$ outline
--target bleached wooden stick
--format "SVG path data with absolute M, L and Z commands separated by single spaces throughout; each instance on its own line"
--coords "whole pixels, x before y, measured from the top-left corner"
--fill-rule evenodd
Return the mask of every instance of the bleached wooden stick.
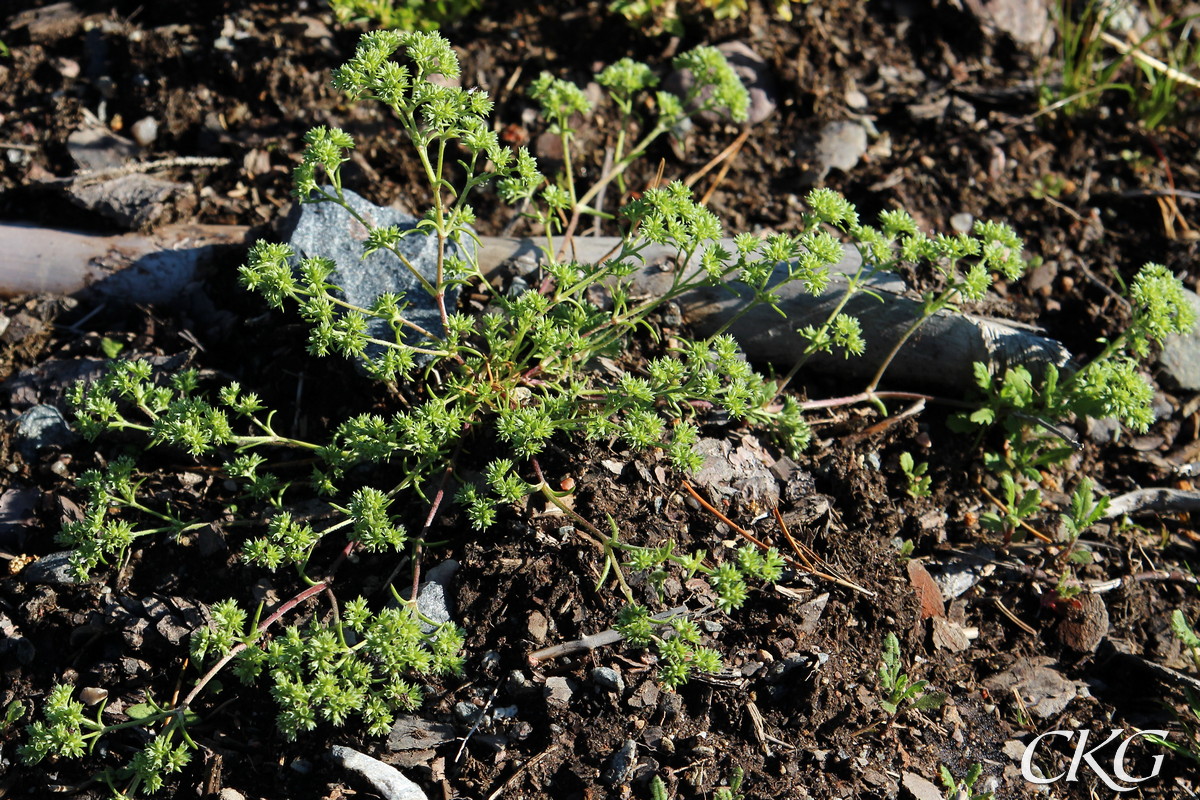
M 250 229 L 243 226 L 168 225 L 152 233 L 98 236 L 63 230 L 0 223 L 0 295 L 91 292 L 113 300 L 147 303 L 170 303 L 194 281 L 199 271 L 225 254 L 229 264 L 237 263 Z M 943 313 L 930 320 L 899 353 L 884 383 L 907 388 L 952 389 L 960 392 L 973 384 L 972 365 L 979 360 L 999 369 L 1009 365 L 1064 365 L 1071 356 L 1060 343 L 1010 322 L 957 313 Z M 795 330 L 824 321 L 840 298 L 846 276 L 856 272 L 860 260 L 851 248 L 842 262 L 834 267 L 835 277 L 825 294 L 814 299 L 798 284 L 787 285 L 781 292 L 783 317 L 771 308 L 753 308 L 730 328 L 749 358 L 785 367 L 794 362 L 805 344 Z M 817 357 L 811 361 L 813 368 L 842 375 L 854 383 L 870 379 L 885 354 L 919 312 L 920 303 L 899 278 L 888 273 L 875 278 L 869 287 L 884 300 L 859 295 L 845 310 L 861 319 L 869 349 L 861 358 Z M 701 336 L 716 330 L 748 302 L 745 291 L 739 298 L 720 286 L 692 291 L 677 300 L 684 317 Z M 483 237 L 480 253 L 481 268 L 489 274 L 508 264 L 521 273 L 535 272 L 542 252 L 532 239 Z M 645 251 L 646 263 L 634 277 L 634 290 L 645 296 L 661 294 L 672 281 L 666 266 L 673 254 L 664 247 Z M 619 240 L 611 237 L 577 238 L 572 257 L 582 262 L 599 260 L 611 252 Z

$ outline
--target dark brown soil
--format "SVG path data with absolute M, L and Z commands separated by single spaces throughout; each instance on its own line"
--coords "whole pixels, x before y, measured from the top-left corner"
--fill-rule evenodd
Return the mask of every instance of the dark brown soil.
M 1186 515 L 1138 518 L 1139 526 L 1092 529 L 1087 538 L 1101 558 L 1077 575 L 1100 586 L 1109 624 L 1099 648 L 1072 649 L 1080 609 L 1047 603 L 1058 577 L 1052 548 L 1004 545 L 977 523 L 990 485 L 979 456 L 999 443 L 953 434 L 937 409 L 876 431 L 876 412 L 855 407 L 818 420 L 816 444 L 781 475 L 779 512 L 789 531 L 845 583 L 790 571 L 778 585 L 756 589 L 741 612 L 706 617 L 705 635 L 727 663 L 725 674 L 661 693 L 650 655 L 618 646 L 531 665 L 531 652 L 611 627 L 620 594 L 596 585 L 602 559 L 564 520 L 533 507 L 474 537 L 454 508 L 438 517 L 423 565 L 457 559 L 456 618 L 468 633 L 465 675 L 428 688 L 422 719 L 457 725 L 457 737 L 402 765 L 431 798 L 648 798 L 650 776 L 662 776 L 672 797 L 708 797 L 739 766 L 746 798 L 919 798 L 911 776 L 936 782 L 941 764 L 961 778 L 977 762 L 1005 798 L 1031 795 L 1012 744 L 1050 730 L 1169 728 L 1179 688 L 1119 652 L 1185 672 L 1189 663 L 1167 627 L 1173 609 L 1200 619 L 1195 522 Z M 814 0 L 784 24 L 760 1 L 735 20 L 690 22 L 684 40 L 643 38 L 598 2 L 487 2 L 483 13 L 444 31 L 462 55 L 464 82 L 488 89 L 507 142 L 544 142 L 523 89 L 544 68 L 584 84 L 597 68 L 628 54 L 665 69 L 671 54 L 697 44 L 742 40 L 766 59 L 776 82 L 777 111 L 754 130 L 711 194 L 710 205 L 732 231 L 788 230 L 800 217 L 810 141 L 826 122 L 867 115 L 879 134 L 858 166 L 822 181 L 855 201 L 864 217 L 902 206 L 926 228 L 949 231 L 954 214 L 1008 220 L 1042 263 L 1026 281 L 1000 288 L 987 311 L 1037 325 L 1081 355 L 1125 321 L 1114 295 L 1145 261 L 1160 261 L 1196 288 L 1196 200 L 1155 198 L 1154 191 L 1197 187 L 1197 94 L 1181 92 L 1178 119 L 1152 132 L 1142 128 L 1118 94 L 1082 118 L 1038 113 L 1037 80 L 1051 64 L 984 27 L 959 2 Z M 342 125 L 359 139 L 346 184 L 375 202 L 423 208 L 416 163 L 375 106 L 349 106 L 327 84 L 363 29 L 338 26 L 320 2 L 77 3 L 53 24 L 15 25 L 35 3 L 17 0 L 0 12 L 0 150 L 0 220 L 111 233 L 112 224 L 71 204 L 46 181 L 75 172 L 66 139 L 92 113 L 123 133 L 146 115 L 158 120 L 158 136 L 140 158 L 220 157 L 229 163 L 169 172 L 195 190 L 177 216 L 198 222 L 270 226 L 291 207 L 289 175 L 311 125 Z M 23 636 L 27 645 L 0 646 L 0 710 L 19 699 L 34 708 L 56 682 L 102 687 L 125 704 L 176 697 L 194 678 L 184 643 L 141 629 L 122 601 L 166 600 L 186 620 L 187 610 L 222 599 L 284 601 L 303 586 L 285 569 L 274 575 L 242 564 L 234 534 L 228 542 L 144 541 L 127 564 L 81 586 L 31 585 L 18 574 L 0 576 L 0 644 Z M 207 284 L 217 309 L 244 323 L 207 328 L 180 309 L 97 307 L 69 298 L 11 297 L 0 310 L 11 322 L 0 340 L 0 390 L 8 423 L 35 403 L 59 404 L 72 379 L 96 375 L 103 338 L 124 343 L 123 354 L 185 358 L 296 412 L 287 424 L 317 432 L 352 414 L 385 408 L 390 399 L 343 364 L 306 357 L 298 319 L 269 323 L 264 305 L 234 289 L 235 254 Z M 331 744 L 346 744 L 389 761 L 402 759 L 358 729 L 321 728 L 291 744 L 276 734 L 270 697 L 230 681 L 201 708 L 200 755 L 159 796 L 214 797 L 225 787 L 265 800 L 377 796 L 323 758 Z M 656 457 L 560 442 L 545 465 L 556 480 L 574 479 L 577 512 L 600 525 L 612 514 L 627 541 L 726 553 L 741 542 L 735 529 L 698 504 Z M 129 449 L 127 440 L 53 446 L 28 459 L 17 452 L 7 423 L 0 445 L 0 556 L 55 552 L 54 533 L 82 499 L 73 478 Z M 1163 394 L 1171 415 L 1144 437 L 1094 444 L 1044 478 L 1044 495 L 1060 509 L 1082 475 L 1113 492 L 1179 482 L 1163 465 L 1196 461 L 1200 409 L 1191 394 Z M 81 762 L 21 766 L 16 752 L 26 720 L 0 732 L 0 796 L 47 797 L 127 759 L 140 742 L 119 737 Z M 147 492 L 200 519 L 214 519 L 233 497 L 212 465 L 157 448 L 139 457 Z M 630 190 L 693 174 L 729 144 L 739 129 L 716 124 L 657 147 L 629 177 Z M 897 633 L 907 673 L 949 696 L 943 708 L 891 717 L 880 708 L 877 672 L 886 633 Z M 935 619 L 921 603 L 921 573 L 896 552 L 903 539 L 929 571 L 986 546 L 986 575 Z M 1002 679 L 1029 664 L 1045 664 L 1080 696 L 1043 717 Z M 1141 798 L 1195 796 L 1198 764 L 1168 752 L 1159 776 L 1138 785 Z M 720 509 L 734 523 L 787 548 L 776 516 L 736 504 Z M 905 450 L 930 463 L 933 497 L 908 497 L 897 459 Z M 348 593 L 379 585 L 397 564 L 364 560 L 337 575 Z M 599 172 L 612 124 L 598 114 L 581 132 L 594 146 L 577 166 L 589 176 Z M 454 713 L 460 702 L 516 711 L 473 733 Z M 506 208 L 479 205 L 479 233 L 526 232 Z M 1050 797 L 1112 797 L 1097 775 L 1052 785 Z M 638 742 L 637 768 L 625 780 L 605 781 L 614 755 L 628 738 Z M 567 677 L 575 690 L 565 706 L 548 703 L 543 688 L 551 677 Z M 605 692 L 590 674 L 601 665 L 622 673 L 624 693 Z M 826 376 L 802 388 L 813 397 L 859 391 Z M 1035 198 L 1032 187 L 1049 175 L 1069 186 L 1056 200 Z M 754 430 L 714 423 L 704 433 L 738 444 Z M 1150 746 L 1129 760 L 1132 775 L 1147 773 Z M 947 627 L 973 634 L 961 649 L 947 645 Z M 1075 744 L 1053 744 L 1065 769 Z M 865 112 L 847 106 L 848 92 L 865 95 Z M 408 526 L 418 530 L 427 508 L 412 508 Z M 676 584 L 665 608 L 691 593 Z

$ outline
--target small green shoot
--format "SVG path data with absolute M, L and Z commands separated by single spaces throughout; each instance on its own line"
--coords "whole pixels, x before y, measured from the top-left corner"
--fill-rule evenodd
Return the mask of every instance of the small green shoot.
M 374 27 L 389 29 L 430 31 L 464 19 L 469 15 L 480 10 L 483 0 L 384 0 L 328 0 L 337 22 L 344 25 L 350 23 L 366 23 Z
M 1196 667 L 1200 670 L 1200 637 L 1181 610 L 1175 609 L 1172 613 L 1170 620 L 1170 627 L 1177 639 L 1183 644 Z
M 936 692 L 927 692 L 928 680 L 912 681 L 902 668 L 899 643 L 895 634 L 890 632 L 886 635 L 878 674 L 881 693 L 880 705 L 889 715 L 896 716 L 903 710 L 930 710 L 938 708 L 944 704 L 946 697 L 944 693 Z
M 1002 507 L 999 512 L 989 511 L 980 515 L 980 520 L 986 529 L 1003 534 L 1005 542 L 1023 540 L 1022 523 L 1039 511 L 1042 500 L 1040 491 L 1036 487 L 1026 490 L 1019 488 L 1010 473 L 1005 472 L 1000 475 L 1003 494 Z
M 100 342 L 100 347 L 105 356 L 110 359 L 115 359 L 125 347 L 124 343 L 107 337 L 103 337 Z
M 0 732 L 6 731 L 10 728 L 24 716 L 27 710 L 25 704 L 19 700 L 14 700 L 6 707 L 3 719 L 0 723 Z
M 982 764 L 974 763 L 969 769 L 967 774 L 961 782 L 956 780 L 945 765 L 941 765 L 939 770 L 942 783 L 948 793 L 949 800 L 992 800 L 994 793 L 990 791 L 982 792 L 977 792 L 974 787 L 982 775 Z
M 1082 478 L 1074 491 L 1067 513 L 1060 515 L 1062 534 L 1067 546 L 1059 558 L 1079 564 L 1091 563 L 1091 552 L 1079 545 L 1079 539 L 1085 531 L 1106 516 L 1110 498 L 1102 497 L 1097 501 L 1094 491 L 1094 485 L 1090 478 Z
M 728 780 L 728 785 L 717 788 L 713 794 L 713 800 L 744 800 L 745 796 L 741 791 L 744 776 L 744 772 L 741 767 L 735 767 L 731 770 Z M 666 785 L 660 776 L 656 775 L 651 779 L 650 786 L 651 800 L 670 800 Z
M 899 457 L 899 466 L 906 479 L 906 493 L 914 499 L 931 496 L 931 477 L 926 474 L 929 467 L 928 462 L 915 463 L 912 454 L 908 452 L 902 452 Z

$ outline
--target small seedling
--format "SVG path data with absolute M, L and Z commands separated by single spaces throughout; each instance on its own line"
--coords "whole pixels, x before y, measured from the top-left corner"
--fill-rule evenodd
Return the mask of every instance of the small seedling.
M 1002 506 L 998 512 L 989 511 L 980 515 L 980 520 L 985 528 L 1002 534 L 1006 543 L 1023 539 L 1021 526 L 1024 521 L 1038 512 L 1041 504 L 1041 492 L 1035 487 L 1027 490 L 1019 489 L 1011 474 L 1005 472 L 1000 475 L 1003 492 Z
M 124 348 L 124 343 L 108 337 L 103 337 L 100 342 L 100 347 L 105 356 L 110 359 L 115 359 Z
M 734 767 L 730 773 L 727 786 L 723 786 L 716 789 L 713 794 L 713 800 L 744 800 L 745 796 L 741 791 L 744 776 L 744 772 L 741 767 Z M 660 776 L 656 775 L 651 779 L 650 786 L 651 800 L 670 800 L 666 785 Z
M 885 638 L 881 662 L 878 673 L 881 692 L 880 706 L 889 714 L 895 716 L 905 709 L 918 710 L 927 710 L 939 708 L 944 704 L 946 697 L 944 693 L 925 691 L 929 683 L 923 680 L 913 681 L 902 670 L 899 642 L 895 634 L 889 632 Z
M 608 7 L 610 11 L 624 16 L 632 26 L 652 36 L 667 34 L 680 37 L 685 34 L 684 19 L 697 17 L 706 12 L 716 20 L 736 18 L 748 9 L 748 0 L 613 0 Z M 785 22 L 793 19 L 792 4 L 812 2 L 809 0 L 773 0 L 774 11 L 777 18 Z
M 902 452 L 899 457 L 899 465 L 907 480 L 906 492 L 913 499 L 931 496 L 931 477 L 926 475 L 929 467 L 928 462 L 915 463 L 912 455 L 908 452 Z
M 1173 633 L 1186 649 L 1198 669 L 1200 669 L 1200 636 L 1190 624 L 1181 610 L 1175 609 L 1172 613 L 1170 620 L 1170 626 Z
M 1082 478 L 1074 491 L 1067 513 L 1060 515 L 1062 534 L 1066 542 L 1066 547 L 1058 558 L 1080 564 L 1091 563 L 1091 552 L 1079 545 L 1079 539 L 1085 531 L 1105 517 L 1110 499 L 1104 496 L 1097 500 L 1094 493 L 1094 485 L 1090 478 Z
M 22 718 L 23 718 L 27 710 L 25 704 L 19 700 L 14 700 L 6 707 L 3 719 L 0 723 L 0 733 L 6 731 Z
M 941 780 L 948 793 L 947 800 L 992 800 L 994 793 L 990 791 L 978 792 L 973 788 L 982 775 L 982 764 L 974 763 L 969 769 L 967 774 L 962 781 L 956 781 L 946 765 L 940 765 L 940 774 Z
M 1029 190 L 1030 196 L 1035 199 L 1047 198 L 1056 199 L 1072 190 L 1073 186 L 1066 178 L 1056 173 L 1047 173 L 1036 179 Z

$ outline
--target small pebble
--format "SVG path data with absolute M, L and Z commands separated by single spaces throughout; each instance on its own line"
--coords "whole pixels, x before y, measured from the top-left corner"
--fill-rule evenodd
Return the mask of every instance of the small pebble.
M 492 710 L 492 717 L 497 720 L 508 719 L 515 719 L 519 713 L 519 707 L 515 705 L 497 707 Z
M 568 707 L 574 691 L 565 677 L 555 676 L 547 679 L 544 691 L 547 705 L 555 708 L 564 709 Z
M 950 219 L 950 225 L 956 232 L 963 233 L 969 232 L 972 228 L 974 221 L 974 217 L 969 213 L 964 212 L 953 215 Z
M 131 130 L 134 139 L 143 147 L 149 147 L 157 139 L 158 125 L 157 120 L 151 116 L 146 116 L 134 123 Z
M 94 687 L 86 687 L 80 690 L 79 699 L 86 706 L 90 707 L 95 705 L 106 699 L 109 694 L 108 690 Z
M 869 102 L 867 96 L 857 89 L 853 89 L 846 92 L 845 99 L 846 105 L 853 110 L 863 110 L 868 106 Z
M 868 132 L 860 123 L 848 121 L 835 121 L 829 123 L 823 128 L 815 145 L 813 180 L 820 181 L 834 168 L 848 173 L 855 167 L 868 148 Z
M 464 701 L 460 701 L 454 706 L 454 711 L 459 720 L 465 724 L 474 724 L 476 720 L 480 717 L 480 709 L 471 703 Z
M 46 555 L 26 567 L 21 573 L 21 578 L 27 583 L 69 585 L 79 583 L 71 566 L 70 559 L 73 551 L 62 551 Z
M 334 763 L 346 770 L 356 774 L 369 783 L 373 791 L 386 800 L 428 800 L 420 787 L 393 766 L 347 747 L 336 745 L 328 751 L 328 758 Z
M 619 750 L 615 752 L 608 767 L 602 775 L 601 780 L 611 786 L 616 786 L 627 781 L 632 774 L 637 760 L 637 743 L 631 739 L 627 739 Z
M 597 667 L 591 671 L 591 677 L 597 686 L 608 691 L 619 692 L 623 692 L 625 685 L 621 673 L 611 667 Z
M 63 57 L 59 57 L 52 60 L 51 63 L 55 70 L 63 77 L 69 79 L 77 78 L 81 72 L 81 68 L 78 62 L 72 59 Z

